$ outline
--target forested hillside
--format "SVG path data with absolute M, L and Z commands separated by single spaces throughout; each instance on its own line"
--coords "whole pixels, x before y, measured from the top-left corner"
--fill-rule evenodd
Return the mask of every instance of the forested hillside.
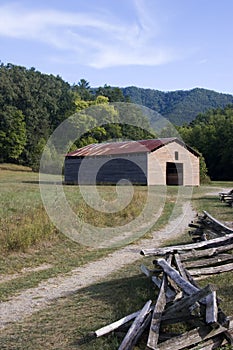
M 106 85 L 98 88 L 91 88 L 90 84 L 85 79 L 81 79 L 77 84 L 71 85 L 58 76 L 43 74 L 33 68 L 29 69 L 11 64 L 0 64 L 0 162 L 10 162 L 29 166 L 38 171 L 41 155 L 48 138 L 60 123 L 78 111 L 78 117 L 75 121 L 75 130 L 85 130 L 72 148 L 81 147 L 88 144 L 128 138 L 135 140 L 156 137 L 165 137 L 174 136 L 174 129 L 169 126 L 156 135 L 150 130 L 150 123 L 154 122 L 142 114 L 140 108 L 131 105 L 130 115 L 129 117 L 126 109 L 118 112 L 110 102 L 133 102 L 153 109 L 177 124 L 178 134 L 191 146 L 195 147 L 205 157 L 211 179 L 227 179 L 232 180 L 233 158 L 233 108 L 228 104 L 233 103 L 233 96 L 218 93 L 203 89 L 196 89 L 189 91 L 164 92 L 133 87 L 123 89 Z M 56 160 L 56 152 L 47 156 Z M 102 121 L 106 121 L 105 126 L 98 122 L 98 116 Z M 94 112 L 86 112 L 94 106 Z M 141 127 L 132 127 L 131 122 Z M 208 109 L 204 114 L 198 112 Z M 229 105 L 223 109 L 219 107 Z M 130 119 L 127 125 L 128 116 Z
M 196 118 L 197 115 L 211 109 L 222 107 L 224 107 L 229 104 L 233 104 L 233 96 L 228 94 L 222 94 L 209 90 L 197 88 L 188 91 L 182 90 L 168 92 L 164 92 L 156 90 L 139 88 L 133 86 L 131 87 L 122 88 L 123 94 L 129 98 L 134 103 L 141 104 L 156 111 L 176 125 L 181 125 L 185 123 L 189 123 Z
M 11 162 L 31 166 L 34 170 L 38 170 L 41 155 L 48 138 L 60 123 L 75 113 L 79 112 L 79 119 L 75 126 L 77 131 L 85 126 L 84 130 L 92 130 L 85 133 L 76 143 L 73 147 L 80 147 L 87 144 L 102 142 L 107 140 L 118 139 L 124 137 L 135 139 L 145 138 L 151 136 L 142 129 L 135 130 L 126 125 L 116 125 L 117 117 L 116 112 L 109 102 L 122 102 L 129 101 L 123 95 L 121 89 L 116 87 L 111 87 L 106 85 L 97 89 L 91 89 L 89 84 L 85 79 L 81 79 L 78 83 L 71 86 L 60 77 L 51 75 L 43 74 L 33 68 L 29 69 L 23 67 L 10 64 L 5 65 L 1 63 L 0 68 L 0 162 Z M 99 128 L 95 115 L 85 113 L 86 109 L 97 105 L 102 109 L 103 122 L 106 114 L 112 122 L 105 126 Z M 141 121 L 146 130 L 149 128 L 149 122 L 146 118 Z M 134 116 L 136 125 L 140 118 L 139 112 L 135 110 Z

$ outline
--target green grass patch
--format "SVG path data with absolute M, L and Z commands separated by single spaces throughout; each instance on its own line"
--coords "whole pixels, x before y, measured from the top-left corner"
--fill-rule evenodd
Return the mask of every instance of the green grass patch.
M 224 202 L 220 202 L 218 195 L 222 188 L 227 189 L 233 189 L 233 182 L 213 182 L 211 186 L 202 186 L 198 188 L 194 188 L 192 202 L 194 208 L 197 212 L 201 214 L 204 209 L 217 219 L 222 222 L 226 221 L 231 222 L 233 221 L 233 211 L 231 207 L 227 206 Z
M 49 350 L 54 349 L 81 349 L 85 350 L 90 349 L 117 349 L 122 338 L 115 335 L 104 337 L 91 341 L 86 338 L 89 332 L 97 329 L 125 315 L 141 308 L 149 298 L 154 298 L 155 292 L 152 285 L 148 284 L 148 280 L 140 274 L 137 264 L 123 269 L 120 272 L 112 274 L 109 278 L 91 286 L 78 291 L 77 293 L 58 300 L 46 309 L 37 313 L 22 323 L 13 325 L 6 330 L 0 333 L 1 349 L 35 349 L 39 350 L 45 348 Z

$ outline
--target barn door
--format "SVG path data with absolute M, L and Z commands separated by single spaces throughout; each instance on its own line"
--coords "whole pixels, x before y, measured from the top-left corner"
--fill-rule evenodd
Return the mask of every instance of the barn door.
M 166 167 L 166 184 L 169 185 L 183 185 L 183 163 L 175 163 L 167 162 Z

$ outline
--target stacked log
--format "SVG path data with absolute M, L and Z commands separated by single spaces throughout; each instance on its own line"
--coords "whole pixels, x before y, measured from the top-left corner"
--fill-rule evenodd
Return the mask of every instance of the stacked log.
M 199 277 L 207 276 L 224 272 L 233 271 L 233 254 L 230 252 L 233 248 L 233 234 L 222 237 L 218 237 L 211 240 L 198 242 L 190 244 L 180 245 L 170 247 L 146 249 L 141 251 L 141 254 L 145 256 L 164 256 L 167 254 L 173 254 L 180 272 L 184 277 L 183 269 L 185 269 L 188 274 L 192 276 Z
M 152 314 L 152 318 L 147 345 L 148 349 L 171 349 L 175 350 L 188 348 L 191 349 L 206 349 L 207 344 L 214 344 L 210 349 L 215 348 L 215 344 L 222 344 L 229 343 L 233 346 L 233 324 L 220 308 L 215 288 L 209 285 L 201 289 L 193 278 L 188 269 L 183 265 L 182 258 L 182 253 L 177 251 L 177 246 L 160 248 L 159 251 L 153 252 L 165 257 L 160 257 L 154 260 L 155 272 L 149 270 L 143 265 L 141 269 L 146 275 L 151 277 L 153 282 L 161 288 L 156 303 L 160 303 L 161 293 L 166 293 L 166 303 L 163 303 L 163 311 L 159 313 L 156 312 Z M 168 340 L 160 342 L 159 333 L 165 326 L 181 322 L 186 323 L 188 327 L 192 326 L 192 328 L 184 333 L 174 337 L 170 336 Z M 166 290 L 163 292 L 162 281 L 165 277 L 167 281 Z M 142 255 L 150 255 L 153 253 L 144 250 Z M 153 327 L 154 322 L 158 327 Z M 185 252 L 186 246 L 182 246 Z M 158 267 L 162 269 L 158 273 Z M 186 247 L 190 249 L 191 244 Z
M 228 192 L 220 192 L 219 194 L 219 198 L 221 202 L 224 202 L 231 207 L 233 207 L 233 189 Z
M 215 349 L 222 345 L 227 344 L 233 345 L 233 318 L 227 317 L 220 307 L 220 302 L 214 287 L 210 285 L 200 288 L 197 282 L 200 278 L 233 270 L 233 234 L 229 228 L 219 222 L 204 211 L 206 224 L 201 223 L 204 233 L 212 227 L 216 237 L 209 240 L 200 240 L 195 243 L 147 249 L 143 249 L 140 253 L 144 256 L 153 256 L 153 269 L 148 269 L 145 265 L 141 265 L 141 271 L 150 278 L 158 289 L 158 294 L 154 301 L 148 300 L 140 310 L 94 332 L 94 336 L 98 337 L 120 329 L 125 325 L 127 331 L 118 350 L 132 350 L 142 335 L 147 336 L 147 349 L 157 350 L 202 349 Z M 180 334 L 173 333 L 174 325 L 181 323 L 186 326 L 186 331 Z
M 194 229 L 189 231 L 190 236 L 191 236 L 193 241 L 196 241 L 205 240 L 233 233 L 233 229 L 227 226 L 215 218 L 206 211 L 203 211 L 203 214 L 198 216 L 196 221 L 189 224 L 189 227 Z

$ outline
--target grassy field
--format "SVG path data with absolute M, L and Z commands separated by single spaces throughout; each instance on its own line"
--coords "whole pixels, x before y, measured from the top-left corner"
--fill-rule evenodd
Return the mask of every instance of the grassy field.
M 0 169 L 0 189 L 2 206 L 0 210 L 0 239 L 1 245 L 0 274 L 2 278 L 9 274 L 19 273 L 18 277 L 0 284 L 0 300 L 6 300 L 21 290 L 35 286 L 42 280 L 67 272 L 78 266 L 107 254 L 111 250 L 88 248 L 73 242 L 59 233 L 49 220 L 44 210 L 41 202 L 38 184 L 38 175 L 30 172 L 13 171 Z M 61 350 L 81 349 L 86 350 L 117 349 L 121 340 L 115 335 L 90 341 L 84 338 L 88 333 L 129 313 L 140 309 L 147 299 L 155 297 L 156 291 L 150 282 L 140 272 L 139 268 L 141 261 L 120 270 L 95 284 L 69 296 L 57 300 L 45 310 L 40 311 L 18 324 L 11 325 L 6 329 L 0 332 L 1 349 L 14 350 L 36 349 Z M 73 195 L 73 187 L 67 187 L 67 196 L 77 211 L 81 209 L 85 216 L 85 220 L 93 220 L 92 222 L 101 226 L 113 225 L 122 220 L 126 222 L 136 216 L 145 200 L 146 192 L 146 187 L 137 187 L 135 194 L 135 204 L 120 213 L 118 217 L 110 220 L 109 216 L 104 216 L 96 218 L 92 209 L 88 208 L 77 192 Z M 206 195 L 212 192 L 217 192 L 222 188 L 233 188 L 233 183 L 215 183 L 206 187 L 195 188 L 193 194 L 192 205 L 199 213 L 204 209 L 220 220 L 232 222 L 233 211 L 218 200 L 217 195 Z M 233 307 L 232 294 L 233 282 L 232 273 L 227 273 L 199 282 L 204 285 L 210 282 L 218 286 L 218 294 L 222 301 L 221 305 L 226 314 L 233 315 Z M 165 224 L 170 216 L 175 204 L 177 188 L 173 187 L 168 189 L 168 193 L 163 213 L 152 229 L 156 230 Z M 107 198 L 114 198 L 114 187 L 103 187 L 101 195 Z M 43 264 L 48 264 L 48 268 L 43 271 L 20 273 L 23 268 L 32 269 Z M 143 263 L 150 265 L 153 259 L 144 258 Z M 145 349 L 145 343 L 138 344 L 138 349 Z M 187 240 L 187 236 L 179 239 L 179 241 Z
M 12 252 L 25 252 L 30 248 L 35 246 L 39 247 L 40 242 L 53 242 L 61 238 L 59 234 L 48 217 L 42 203 L 39 189 L 38 174 L 27 172 L 4 170 L 0 169 L 0 198 L 2 204 L 0 208 L 0 252 L 6 255 Z M 134 191 L 133 198 L 131 202 L 126 208 L 115 213 L 105 213 L 103 208 L 98 208 L 98 211 L 89 206 L 83 198 L 77 186 L 64 186 L 64 190 L 66 197 L 68 203 L 76 215 L 84 221 L 94 226 L 101 227 L 114 227 L 118 225 L 123 226 L 139 216 L 143 208 L 148 197 L 147 187 L 135 186 Z M 162 226 L 173 209 L 177 193 L 177 188 L 173 187 L 166 189 L 165 198 L 166 200 L 163 212 L 158 222 L 156 222 L 156 227 Z M 105 199 L 105 206 L 111 205 L 116 197 L 116 191 L 114 186 L 99 186 L 99 196 Z M 153 209 L 155 213 L 159 211 L 161 201 L 157 199 L 164 195 L 164 187 L 156 187 L 150 190 L 153 198 Z M 92 197 L 93 187 L 89 186 L 86 191 L 91 200 L 96 200 Z M 181 209 L 182 206 L 180 202 L 177 206 Z M 123 189 L 127 192 L 127 186 Z M 179 215 L 179 209 L 176 214 Z
M 86 247 L 71 240 L 59 232 L 49 219 L 43 206 L 40 195 L 38 178 L 38 174 L 28 171 L 22 171 L 22 167 L 10 169 L 10 165 L 4 165 L 0 170 L 0 198 L 1 202 L 0 213 L 0 276 L 3 280 L 6 275 L 11 274 L 17 277 L 0 284 L 0 300 L 6 300 L 13 295 L 23 289 L 35 286 L 42 280 L 67 272 L 90 261 L 95 260 L 108 254 L 112 249 L 101 249 Z M 75 213 L 85 221 L 99 227 L 110 227 L 120 223 L 124 224 L 135 218 L 140 212 L 147 198 L 147 187 L 136 187 L 132 203 L 125 209 L 116 214 L 105 214 L 94 210 L 85 203 L 77 187 L 65 186 L 67 199 Z M 177 189 L 173 187 L 168 189 L 163 212 L 151 230 L 161 227 L 166 223 L 172 212 L 175 204 Z M 115 186 L 102 186 L 99 195 L 106 199 L 111 200 L 116 196 Z M 156 197 L 163 189 L 157 188 L 154 192 L 155 197 L 154 204 L 155 211 L 159 209 L 158 204 L 156 210 Z M 45 270 L 33 271 L 40 265 L 49 265 Z M 177 216 L 181 211 L 181 204 L 178 204 Z M 23 269 L 24 274 L 20 274 Z M 87 190 L 92 191 L 91 187 Z

